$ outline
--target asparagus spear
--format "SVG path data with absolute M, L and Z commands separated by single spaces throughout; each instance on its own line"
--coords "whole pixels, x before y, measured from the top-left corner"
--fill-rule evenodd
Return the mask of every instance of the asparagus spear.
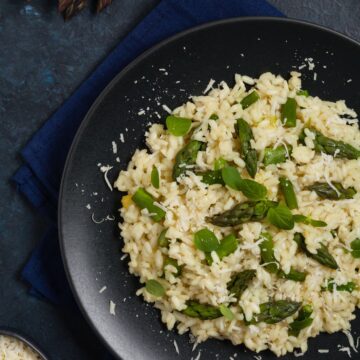
M 275 148 L 275 149 L 271 147 L 265 148 L 264 153 L 264 157 L 263 162 L 265 166 L 267 166 L 271 164 L 277 164 L 285 162 L 288 158 L 290 158 L 292 150 L 292 146 L 290 145 L 282 145 Z
M 259 246 L 260 247 L 262 263 L 265 264 L 265 269 L 270 273 L 277 274 L 278 277 L 301 282 L 305 280 L 307 274 L 305 272 L 301 272 L 291 267 L 289 273 L 285 273 L 284 271 L 280 269 L 280 265 L 274 254 L 274 244 L 271 235 L 268 233 L 262 233 L 261 235 L 263 239 Z
M 166 233 L 168 229 L 169 228 L 164 228 L 159 235 L 157 242 L 160 247 L 168 248 L 169 246 L 169 240 L 170 239 L 166 238 Z
M 164 210 L 154 204 L 155 200 L 144 188 L 138 188 L 134 195 L 133 194 L 132 199 L 137 206 L 142 209 L 147 209 L 150 215 L 153 219 L 154 221 L 158 222 L 164 218 L 166 214 Z
M 215 319 L 222 316 L 222 314 L 220 310 L 216 307 L 212 306 L 213 305 L 202 304 L 196 301 L 191 300 L 187 302 L 187 308 L 182 311 L 182 313 L 188 316 L 196 318 L 201 318 L 199 319 L 203 320 Z
M 241 154 L 245 162 L 247 171 L 251 177 L 254 177 L 257 171 L 257 154 L 256 150 L 251 148 L 251 139 L 253 139 L 253 134 L 251 128 L 248 123 L 241 118 L 237 120 L 237 130 L 240 143 Z
M 301 302 L 297 302 L 288 300 L 280 300 L 276 301 L 272 301 L 260 304 L 260 313 L 256 314 L 253 319 L 248 324 L 255 324 L 260 322 L 264 322 L 268 324 L 273 324 L 277 323 L 294 314 L 301 306 Z
M 258 93 L 255 90 L 253 91 L 242 99 L 240 103 L 241 104 L 243 109 L 245 109 L 247 108 L 260 99 L 260 97 Z
M 295 99 L 293 98 L 288 98 L 285 104 L 282 105 L 281 110 L 281 121 L 284 125 L 286 127 L 295 127 L 296 125 L 296 112 L 297 104 Z
M 175 163 L 172 176 L 175 181 L 181 175 L 185 174 L 188 165 L 193 165 L 195 164 L 198 152 L 204 148 L 205 144 L 202 142 L 195 140 L 191 140 L 185 147 L 178 152 L 175 158 Z
M 279 179 L 280 189 L 285 199 L 285 201 L 289 209 L 292 210 L 298 208 L 298 205 L 296 195 L 294 190 L 293 185 L 290 180 L 284 177 L 280 177 Z
M 322 244 L 315 254 L 308 251 L 305 243 L 305 239 L 303 235 L 300 233 L 295 233 L 294 236 L 294 240 L 298 245 L 299 248 L 308 256 L 312 258 L 321 264 L 325 266 L 329 267 L 333 269 L 338 269 L 338 264 L 337 264 L 335 259 L 334 258 L 330 253 L 324 244 Z
M 343 187 L 341 183 L 337 182 L 332 183 L 333 187 L 331 187 L 328 183 L 324 182 L 315 182 L 314 184 L 307 187 L 308 190 L 315 191 L 320 198 L 327 199 L 335 200 L 352 199 L 355 194 L 356 194 L 356 190 L 352 187 L 346 188 Z
M 312 306 L 310 305 L 306 305 L 301 308 L 297 317 L 289 326 L 288 335 L 297 337 L 302 329 L 303 329 L 311 325 L 314 319 L 310 317 L 313 311 Z
M 322 133 L 312 128 L 306 128 L 315 134 L 314 144 L 315 146 L 315 151 L 318 153 L 323 153 L 331 155 L 338 158 L 356 159 L 360 157 L 360 151 L 351 145 L 342 141 L 332 139 L 323 135 Z M 299 137 L 299 139 L 303 144 L 306 136 L 305 131 L 305 127 Z
M 277 202 L 266 200 L 261 200 L 257 201 L 250 201 L 239 204 L 229 210 L 211 217 L 207 217 L 206 220 L 208 222 L 221 227 L 233 226 L 237 225 L 242 224 L 249 221 L 259 221 L 265 218 L 267 213 L 270 208 L 276 206 Z
M 250 282 L 256 275 L 256 270 L 245 270 L 234 275 L 232 277 L 230 281 L 227 286 L 227 290 L 228 289 L 230 294 L 234 294 L 237 299 L 239 300 L 242 294 L 248 286 Z
M 336 284 L 333 278 L 330 278 L 327 283 L 327 286 L 323 287 L 322 288 L 323 291 L 327 290 L 333 292 L 335 288 L 338 291 L 345 291 L 350 293 L 356 289 L 356 285 L 355 283 L 351 281 L 347 283 L 341 284 Z

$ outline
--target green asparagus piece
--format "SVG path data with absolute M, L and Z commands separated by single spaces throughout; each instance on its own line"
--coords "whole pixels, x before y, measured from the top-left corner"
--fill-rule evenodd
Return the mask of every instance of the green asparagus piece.
M 301 330 L 311 325 L 314 319 L 310 317 L 313 311 L 313 309 L 311 305 L 304 305 L 300 310 L 298 315 L 297 317 L 289 326 L 288 335 L 297 337 L 300 333 Z
M 259 246 L 260 248 L 262 263 L 267 265 L 264 266 L 266 270 L 270 273 L 277 274 L 280 278 L 284 278 L 290 280 L 303 282 L 305 280 L 307 273 L 298 271 L 291 267 L 289 273 L 285 273 L 284 271 L 280 269 L 280 265 L 275 257 L 274 252 L 274 244 L 271 235 L 268 233 L 262 233 L 261 236 L 263 239 Z
M 187 308 L 182 311 L 182 313 L 188 316 L 201 319 L 202 320 L 209 320 L 218 318 L 222 316 L 222 314 L 220 310 L 216 307 L 212 306 L 213 305 L 202 304 L 196 301 L 191 300 L 187 302 Z
M 327 199 L 335 200 L 352 199 L 356 193 L 356 190 L 352 187 L 344 188 L 341 183 L 337 182 L 333 182 L 332 185 L 334 186 L 332 187 L 327 183 L 317 182 L 307 187 L 308 190 L 315 191 L 320 198 Z M 337 191 L 336 192 L 334 188 L 335 187 Z
M 338 269 L 338 265 L 336 261 L 332 255 L 330 254 L 328 250 L 324 244 L 322 244 L 315 254 L 308 251 L 306 245 L 304 236 L 300 233 L 295 233 L 294 236 L 294 240 L 298 245 L 299 249 L 303 251 L 306 255 L 312 258 L 321 264 L 330 268 L 334 269 Z
M 219 245 L 215 251 L 217 254 L 220 260 L 229 255 L 233 253 L 237 249 L 238 245 L 238 241 L 235 236 L 235 235 L 231 234 L 226 236 L 221 240 Z M 211 265 L 213 261 L 212 256 L 211 258 L 211 253 L 207 252 L 205 255 L 208 265 Z
M 275 148 L 269 147 L 264 149 L 264 157 L 263 162 L 265 166 L 267 166 L 271 164 L 277 164 L 285 162 L 288 158 L 290 158 L 292 151 L 292 146 L 290 145 L 282 145 Z
M 221 169 L 219 170 L 210 170 L 203 172 L 198 172 L 195 174 L 202 177 L 202 182 L 209 185 L 218 184 L 225 185 L 225 184 L 222 177 L 222 173 Z
M 279 322 L 292 315 L 297 312 L 301 305 L 301 302 L 297 302 L 288 300 L 280 300 L 276 301 L 272 301 L 260 304 L 260 313 L 256 314 L 253 319 L 248 324 L 254 324 L 262 322 L 269 324 L 274 324 Z
M 205 143 L 195 140 L 191 140 L 185 147 L 178 152 L 175 158 L 175 164 L 173 170 L 172 176 L 174 181 L 180 176 L 184 174 L 187 170 L 187 165 L 194 165 L 196 161 L 197 155 L 199 151 L 204 149 Z
M 350 245 L 352 250 L 351 253 L 351 255 L 355 258 L 360 258 L 360 238 L 356 238 L 358 239 L 353 240 Z
M 294 281 L 301 282 L 305 281 L 307 274 L 306 272 L 302 272 L 297 270 L 292 267 L 291 266 L 289 273 L 286 273 L 282 270 L 279 271 L 278 274 L 279 277 Z
M 169 257 L 165 257 L 163 267 L 165 271 L 165 267 L 168 265 L 174 266 L 173 267 L 177 270 L 175 274 L 174 274 L 176 277 L 181 275 L 182 268 L 183 267 L 178 264 L 177 260 Z
M 256 275 L 256 270 L 245 270 L 240 272 L 233 275 L 230 281 L 227 286 L 227 288 L 230 294 L 234 294 L 235 297 L 239 300 L 242 294 L 248 286 L 251 281 Z
M 260 237 L 264 240 L 259 244 L 260 250 L 262 263 L 267 265 L 264 266 L 266 270 L 270 273 L 274 273 L 274 274 L 278 273 L 279 269 L 279 264 L 274 254 L 274 243 L 272 239 L 272 236 L 268 233 L 262 233 Z
M 240 103 L 241 104 L 243 109 L 245 109 L 247 108 L 260 99 L 260 97 L 256 91 L 252 91 L 252 92 L 243 98 Z
M 245 163 L 247 171 L 251 177 L 254 177 L 257 171 L 257 154 L 256 150 L 251 148 L 251 139 L 253 139 L 253 135 L 252 130 L 248 123 L 243 119 L 237 119 L 237 130 L 240 143 L 240 148 L 242 157 Z
M 347 283 L 343 284 L 339 284 L 339 285 L 335 283 L 333 278 L 330 278 L 327 283 L 327 286 L 323 287 L 322 288 L 323 291 L 327 290 L 331 292 L 333 292 L 335 288 L 338 291 L 345 291 L 350 293 L 356 289 L 357 288 L 355 283 L 351 281 Z
M 207 217 L 206 220 L 208 222 L 221 227 L 234 226 L 242 224 L 251 221 L 259 221 L 264 219 L 269 209 L 277 205 L 277 202 L 266 200 L 261 200 L 257 201 L 250 201 L 239 204 L 229 210 L 211 217 Z
M 148 211 L 153 220 L 157 222 L 161 220 L 165 217 L 165 211 L 159 207 L 155 205 L 154 204 L 154 200 L 155 201 L 151 194 L 148 193 L 145 189 L 141 188 L 139 188 L 132 197 L 132 199 L 136 205 L 142 209 L 146 208 Z
M 170 239 L 166 238 L 166 233 L 168 229 L 166 228 L 162 230 L 158 238 L 157 242 L 160 247 L 162 247 L 167 248 L 169 245 L 169 240 Z
M 298 204 L 295 192 L 293 186 L 293 185 L 290 180 L 284 177 L 280 177 L 279 180 L 280 189 L 285 199 L 285 201 L 287 205 L 290 210 L 296 209 L 298 208 Z
M 288 98 L 285 104 L 282 105 L 281 110 L 281 120 L 282 124 L 286 127 L 295 127 L 296 125 L 296 110 L 297 104 L 295 99 L 293 98 Z
M 324 136 L 322 133 L 312 128 L 306 128 L 315 134 L 314 144 L 316 153 L 323 153 L 331 155 L 338 158 L 355 159 L 360 158 L 360 150 L 347 143 Z M 306 136 L 305 131 L 305 127 L 299 137 L 299 139 L 303 144 Z
M 298 223 L 302 223 L 316 227 L 326 227 L 327 225 L 327 223 L 323 221 L 319 220 L 312 219 L 311 217 L 305 216 L 300 214 L 296 214 L 292 217 L 294 217 L 294 221 Z

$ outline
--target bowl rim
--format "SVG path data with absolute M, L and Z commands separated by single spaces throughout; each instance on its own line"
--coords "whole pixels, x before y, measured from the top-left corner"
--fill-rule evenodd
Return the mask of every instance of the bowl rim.
M 40 356 L 42 360 L 49 360 L 49 359 L 45 354 L 43 351 L 35 342 L 22 332 L 10 327 L 0 327 L 0 335 L 16 338 L 16 339 L 21 341 L 31 348 L 34 352 Z

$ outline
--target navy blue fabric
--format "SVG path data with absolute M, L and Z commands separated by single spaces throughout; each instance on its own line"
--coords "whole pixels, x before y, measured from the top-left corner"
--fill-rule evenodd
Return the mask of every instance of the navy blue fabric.
M 25 164 L 16 173 L 13 178 L 20 192 L 24 194 L 34 207 L 44 214 L 48 214 L 51 221 L 50 228 L 35 250 L 22 272 L 22 276 L 31 286 L 31 293 L 46 298 L 52 302 L 65 304 L 71 302 L 71 297 L 64 273 L 58 246 L 56 226 L 56 210 L 61 176 L 68 151 L 77 129 L 91 105 L 105 87 L 121 69 L 142 52 L 158 42 L 176 33 L 206 22 L 227 18 L 242 16 L 282 16 L 284 15 L 264 0 L 164 0 L 143 19 L 143 20 L 109 55 L 96 69 L 93 73 L 75 92 L 51 117 L 33 137 L 21 152 Z

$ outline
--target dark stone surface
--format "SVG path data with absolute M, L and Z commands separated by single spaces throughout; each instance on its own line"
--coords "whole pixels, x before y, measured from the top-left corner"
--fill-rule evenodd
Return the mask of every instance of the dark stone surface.
M 159 0 L 114 0 L 112 6 L 96 17 L 87 10 L 66 24 L 56 13 L 56 0 L 0 0 L 0 150 L 2 163 L 0 169 L 0 326 L 12 326 L 31 336 L 55 359 L 99 359 L 102 348 L 91 332 L 86 323 L 74 323 L 69 316 L 58 308 L 27 294 L 27 287 L 20 281 L 19 274 L 33 247 L 41 237 L 47 225 L 46 219 L 38 216 L 9 183 L 9 179 L 21 163 L 19 152 L 31 136 L 57 107 L 67 98 L 105 56 L 146 13 L 156 4 Z M 360 11 L 357 0 L 341 0 L 304 1 L 271 0 L 272 3 L 289 16 L 315 22 L 338 30 L 360 40 L 360 26 L 358 22 Z

